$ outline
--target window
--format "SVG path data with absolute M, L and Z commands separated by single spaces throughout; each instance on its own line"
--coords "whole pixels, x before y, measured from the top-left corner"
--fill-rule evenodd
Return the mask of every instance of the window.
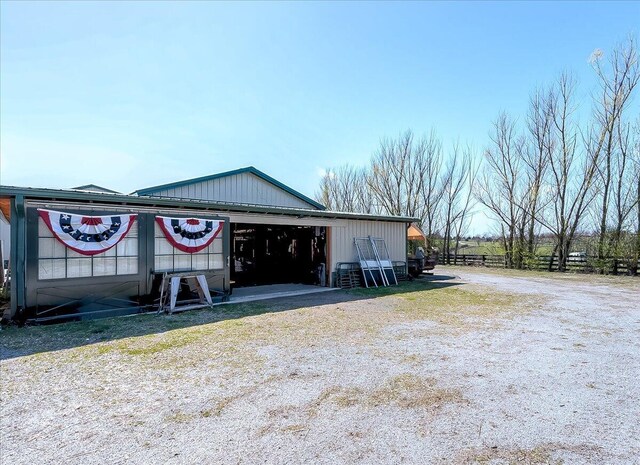
M 38 278 L 42 280 L 55 279 L 108 276 L 138 274 L 138 221 L 134 222 L 126 236 L 115 246 L 103 253 L 91 256 L 86 256 L 73 251 L 57 240 L 41 218 L 38 218 Z
M 223 249 L 222 234 L 219 234 L 208 247 L 198 252 L 192 254 L 180 251 L 172 246 L 167 240 L 159 225 L 154 222 L 155 252 L 154 268 L 156 272 L 169 271 L 193 271 L 218 270 L 224 268 Z

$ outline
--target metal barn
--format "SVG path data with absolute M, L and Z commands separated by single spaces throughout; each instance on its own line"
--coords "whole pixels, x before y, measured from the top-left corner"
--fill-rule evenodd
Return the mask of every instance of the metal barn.
M 406 262 L 407 229 L 414 218 L 371 215 L 328 211 L 318 203 L 252 167 L 243 169 L 139 190 L 129 195 L 114 193 L 104 189 L 46 189 L 0 186 L 0 202 L 10 222 L 11 311 L 4 317 L 40 321 L 76 318 L 89 318 L 136 313 L 151 308 L 159 292 L 159 277 L 166 272 L 197 272 L 205 276 L 209 287 L 220 296 L 228 296 L 233 288 L 284 283 L 301 283 L 320 286 L 334 286 L 337 263 L 358 261 L 353 238 L 371 236 L 385 238 L 392 261 Z M 77 239 L 83 239 L 87 231 L 99 231 L 113 243 L 107 250 L 91 243 L 82 243 L 82 250 L 60 239 L 59 228 L 73 230 Z M 170 236 L 184 226 L 183 235 L 199 224 L 207 228 L 197 233 L 209 240 L 198 249 L 185 249 Z

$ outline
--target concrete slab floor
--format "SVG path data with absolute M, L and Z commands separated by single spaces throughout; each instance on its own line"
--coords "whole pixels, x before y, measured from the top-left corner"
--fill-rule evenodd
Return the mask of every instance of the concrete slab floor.
M 234 289 L 230 297 L 229 301 L 224 303 L 235 303 L 246 302 L 301 295 L 339 290 L 337 288 L 323 287 L 314 285 L 296 284 L 275 284 L 271 285 L 267 285 L 246 287 L 242 287 Z

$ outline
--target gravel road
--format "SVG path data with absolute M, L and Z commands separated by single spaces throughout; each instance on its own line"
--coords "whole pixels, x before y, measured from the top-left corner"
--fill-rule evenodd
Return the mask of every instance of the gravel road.
M 1 332 L 0 457 L 1 464 L 302 464 L 640 464 L 640 279 L 568 275 L 563 276 L 440 266 L 436 274 L 390 292 L 340 291 L 221 310 L 186 313 L 169 317 L 155 315 L 27 329 L 10 328 Z

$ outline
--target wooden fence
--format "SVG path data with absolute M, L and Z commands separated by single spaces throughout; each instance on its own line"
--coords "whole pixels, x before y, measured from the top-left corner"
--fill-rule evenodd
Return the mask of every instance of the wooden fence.
M 640 261 L 634 268 L 629 260 L 616 258 L 607 259 L 604 265 L 598 266 L 594 258 L 588 257 L 569 257 L 567 263 L 567 271 L 588 273 L 592 273 L 596 272 L 601 273 L 622 275 L 639 273 Z M 506 257 L 503 255 L 455 254 L 449 254 L 449 264 L 456 265 L 482 266 L 489 267 L 502 268 L 506 267 Z M 550 270 L 557 270 L 557 256 L 552 256 L 546 255 L 527 260 L 526 269 L 541 271 L 548 271 L 551 260 L 554 260 Z M 445 264 L 445 255 L 440 255 L 438 260 L 439 264 Z

